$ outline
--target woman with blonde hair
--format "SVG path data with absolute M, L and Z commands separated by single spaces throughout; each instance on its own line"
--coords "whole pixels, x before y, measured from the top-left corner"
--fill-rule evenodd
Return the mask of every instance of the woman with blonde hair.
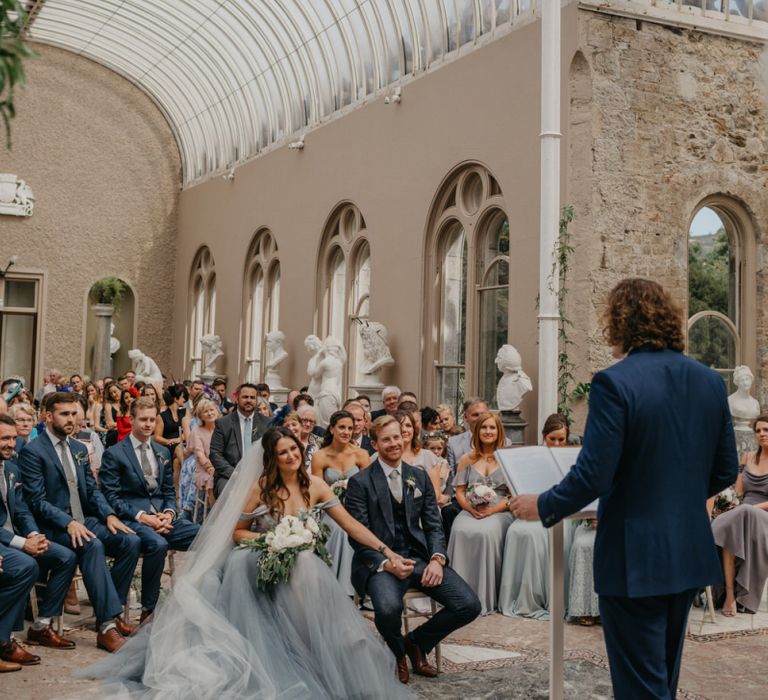
M 215 426 L 216 420 L 220 415 L 217 405 L 211 400 L 207 398 L 203 398 L 197 401 L 192 415 L 197 419 L 198 424 L 193 428 L 190 434 L 187 447 L 192 453 L 195 459 L 194 484 L 196 489 L 205 491 L 209 507 L 213 506 L 215 499 L 213 490 L 214 484 L 214 467 L 209 457 L 211 439 Z
M 506 531 L 514 520 L 508 509 L 511 495 L 495 457 L 495 451 L 505 445 L 505 436 L 499 416 L 494 413 L 484 413 L 476 421 L 472 430 L 472 449 L 459 460 L 453 483 L 457 500 L 462 510 L 453 523 L 448 549 L 448 557 L 452 567 L 478 595 L 482 606 L 481 614 L 485 615 L 496 611 Z

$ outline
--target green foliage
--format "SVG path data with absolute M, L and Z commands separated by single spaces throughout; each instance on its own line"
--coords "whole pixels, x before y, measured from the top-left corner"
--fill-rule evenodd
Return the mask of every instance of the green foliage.
M 689 317 L 703 310 L 713 310 L 728 315 L 729 311 L 729 246 L 728 237 L 724 229 L 720 228 L 714 235 L 714 243 L 705 249 L 701 242 L 694 239 L 690 240 L 688 250 L 689 305 Z
M 23 59 L 32 58 L 37 55 L 23 42 L 24 27 L 27 17 L 23 3 L 19 0 L 0 0 L 0 111 L 5 127 L 7 148 L 11 149 L 11 135 L 10 122 L 15 117 L 14 94 L 15 86 L 24 84 L 24 78 Z
M 99 304 L 111 304 L 118 310 L 128 289 L 126 284 L 116 277 L 113 276 L 104 278 L 96 282 L 92 287 L 89 294 L 92 303 Z

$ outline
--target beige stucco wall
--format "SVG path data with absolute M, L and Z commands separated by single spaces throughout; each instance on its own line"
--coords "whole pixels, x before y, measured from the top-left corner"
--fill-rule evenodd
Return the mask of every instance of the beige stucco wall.
M 132 286 L 136 299 L 136 345 L 155 358 L 163 369 L 170 365 L 173 286 L 178 195 L 180 186 L 180 162 L 175 140 L 162 114 L 144 93 L 115 73 L 82 57 L 47 46 L 33 45 L 40 58 L 26 62 L 27 85 L 16 94 L 17 119 L 13 122 L 13 149 L 0 151 L 0 171 L 15 173 L 29 184 L 37 200 L 32 218 L 0 217 L 0 257 L 17 253 L 19 260 L 14 270 L 44 273 L 40 367 L 56 366 L 66 373 L 83 371 L 87 292 L 94 281 L 108 275 L 117 275 Z

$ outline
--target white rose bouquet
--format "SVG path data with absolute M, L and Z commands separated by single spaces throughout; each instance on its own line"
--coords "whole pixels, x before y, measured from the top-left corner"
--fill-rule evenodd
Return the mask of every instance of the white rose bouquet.
M 720 514 L 732 509 L 740 504 L 740 500 L 733 486 L 730 486 L 719 493 L 715 498 L 713 513 L 713 518 Z
M 332 490 L 334 494 L 338 497 L 341 503 L 344 504 L 345 500 L 348 482 L 348 479 L 344 479 L 342 480 L 338 480 L 331 485 Z
M 496 502 L 497 498 L 496 491 L 491 487 L 482 483 L 478 483 L 469 485 L 466 492 L 468 499 L 474 508 L 481 506 L 489 506 Z
M 299 553 L 303 551 L 311 551 L 318 555 L 329 566 L 332 560 L 325 546 L 329 532 L 328 526 L 317 521 L 311 513 L 302 513 L 297 516 L 285 515 L 275 527 L 262 537 L 242 541 L 237 547 L 261 552 L 256 581 L 257 586 L 262 590 L 267 590 L 290 578 Z

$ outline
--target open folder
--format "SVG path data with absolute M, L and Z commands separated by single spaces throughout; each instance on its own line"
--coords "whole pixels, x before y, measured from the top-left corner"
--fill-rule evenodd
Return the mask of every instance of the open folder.
M 496 451 L 496 456 L 507 484 L 514 494 L 540 494 L 556 485 L 564 478 L 576 461 L 581 447 L 550 448 L 545 446 L 532 446 L 530 447 L 503 448 Z M 599 502 L 595 500 L 580 512 L 570 517 L 595 517 Z

